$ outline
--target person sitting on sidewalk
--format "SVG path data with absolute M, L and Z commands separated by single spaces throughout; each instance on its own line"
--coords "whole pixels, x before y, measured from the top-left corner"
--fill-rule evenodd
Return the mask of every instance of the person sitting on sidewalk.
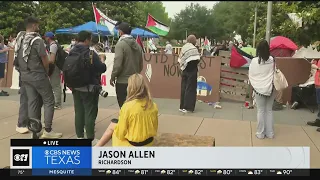
M 138 74 L 134 74 L 129 77 L 128 82 L 128 87 L 127 91 L 128 95 L 126 100 L 121 109 L 119 115 L 119 119 L 117 123 L 114 118 L 111 123 L 96 146 L 100 147 L 105 145 L 112 138 L 112 146 L 153 146 L 154 137 L 157 133 L 158 127 L 158 108 L 156 104 L 152 101 L 151 95 L 148 87 L 142 75 Z
M 311 69 L 310 73 L 309 78 L 305 83 L 297 85 L 292 87 L 292 95 L 291 99 L 293 103 L 292 104 L 291 109 L 298 109 L 301 103 L 302 104 L 304 103 L 301 101 L 301 97 L 307 97 L 313 94 L 311 93 L 314 92 L 315 86 L 314 87 L 315 79 L 315 75 L 317 71 L 319 69 L 317 65 L 316 66 L 317 62 L 316 60 L 312 60 L 311 63 Z M 315 100 L 312 98 L 311 103 L 314 104 Z M 307 100 L 308 102 L 310 101 L 308 100 Z

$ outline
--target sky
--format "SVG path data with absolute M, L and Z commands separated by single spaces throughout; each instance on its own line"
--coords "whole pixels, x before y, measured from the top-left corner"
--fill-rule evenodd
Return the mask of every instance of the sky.
M 171 18 L 175 17 L 173 16 L 178 13 L 182 10 L 188 5 L 189 5 L 193 2 L 193 3 L 197 3 L 208 8 L 212 8 L 215 3 L 217 3 L 217 1 L 166 1 L 162 1 L 163 4 L 166 9 L 166 13 L 167 12 L 169 17 Z

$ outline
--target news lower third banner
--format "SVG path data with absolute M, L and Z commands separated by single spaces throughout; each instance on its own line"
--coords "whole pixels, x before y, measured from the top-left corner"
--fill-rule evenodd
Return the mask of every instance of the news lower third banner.
M 159 169 L 163 168 L 170 169 L 209 169 L 213 168 L 218 169 L 244 169 L 242 168 L 253 169 L 259 168 L 262 169 L 275 169 L 279 168 L 294 169 L 299 169 L 310 168 L 310 147 L 136 147 L 132 148 L 94 147 L 92 150 L 92 169 Z
M 10 156 L 10 169 L 16 170 L 15 173 L 24 173 L 27 169 L 32 175 L 71 176 L 92 176 L 94 171 L 99 171 L 103 170 L 107 172 L 117 170 L 135 170 L 152 169 L 156 170 L 171 169 L 310 169 L 310 147 L 135 147 L 131 148 L 105 147 L 93 147 L 90 145 L 74 146 L 61 145 L 61 140 L 59 145 L 48 145 L 50 142 L 43 141 L 46 145 L 25 145 L 20 146 L 16 145 L 11 145 Z

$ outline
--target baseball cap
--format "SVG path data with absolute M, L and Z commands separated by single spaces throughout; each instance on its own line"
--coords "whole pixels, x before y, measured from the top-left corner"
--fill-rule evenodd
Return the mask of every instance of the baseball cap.
M 55 36 L 53 32 L 46 32 L 44 37 L 54 38 L 53 37 Z
M 121 30 L 123 33 L 127 34 L 131 34 L 132 27 L 131 29 L 131 27 L 128 23 L 124 22 L 119 22 L 121 23 L 117 23 L 115 27 L 117 30 Z

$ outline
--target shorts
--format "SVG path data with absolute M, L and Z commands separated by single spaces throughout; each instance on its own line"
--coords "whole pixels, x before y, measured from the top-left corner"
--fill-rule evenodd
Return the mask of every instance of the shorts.
M 4 78 L 5 76 L 5 67 L 6 63 L 0 63 L 0 78 Z

